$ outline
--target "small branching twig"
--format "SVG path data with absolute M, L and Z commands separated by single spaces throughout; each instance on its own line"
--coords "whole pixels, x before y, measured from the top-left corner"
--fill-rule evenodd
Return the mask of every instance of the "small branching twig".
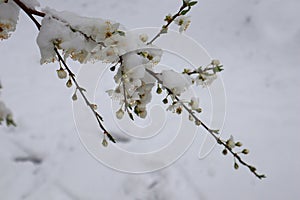
M 166 24 L 162 26 L 161 30 L 154 36 L 152 40 L 147 43 L 147 45 L 149 45 L 151 44 L 158 38 L 163 34 L 167 33 L 168 31 L 169 26 L 176 20 L 179 16 L 187 14 L 191 9 L 191 7 L 195 5 L 198 2 L 194 1 L 187 3 L 187 2 L 183 0 L 183 4 L 182 5 L 178 11 L 178 12 L 173 15 L 167 15 L 165 18 Z
M 88 107 L 90 108 L 94 115 L 98 123 L 99 127 L 103 130 L 103 134 L 108 137 L 108 139 L 114 143 L 116 142 L 112 135 L 107 131 L 102 123 L 103 119 L 97 111 L 96 112 L 97 108 L 96 104 L 92 104 L 84 93 L 85 89 L 84 88 L 80 86 L 75 77 L 75 75 L 70 68 L 66 63 L 56 47 L 54 47 L 54 50 L 57 56 L 59 63 L 60 63 L 64 66 L 66 71 L 67 71 L 71 81 L 75 84 L 76 90 L 77 91 L 78 90 Z M 35 24 L 38 30 L 40 30 L 41 26 L 41 24 L 37 21 L 33 15 L 44 17 L 45 15 L 46 14 L 29 8 L 19 0 L 14 0 L 14 1 L 29 17 Z M 104 137 L 103 142 L 102 142 L 104 146 L 107 146 L 107 142 L 105 138 L 106 137 Z M 71 85 L 69 86 L 73 86 L 71 82 L 66 83 Z
M 254 166 L 250 165 L 243 160 L 238 154 L 238 153 L 233 151 L 233 147 L 236 146 L 241 146 L 241 143 L 237 143 L 233 145 L 229 143 L 234 142 L 231 139 L 224 142 L 220 137 L 218 137 L 219 132 L 220 131 L 211 129 L 197 117 L 195 113 L 183 103 L 178 96 L 173 93 L 169 88 L 163 87 L 167 92 L 169 97 L 170 96 L 174 97 L 173 102 L 175 101 L 180 103 L 183 108 L 188 112 L 190 116 L 192 116 L 195 121 L 195 124 L 199 126 L 199 125 L 203 127 L 205 130 L 209 132 L 212 137 L 216 140 L 217 144 L 221 145 L 222 146 L 226 149 L 226 153 L 228 150 L 232 155 L 233 157 L 239 161 L 239 163 L 247 167 L 257 178 L 261 179 L 267 177 L 263 174 L 261 174 L 257 173 L 256 169 Z M 163 84 L 163 83 L 158 77 L 156 73 L 148 69 L 145 70 L 159 82 L 157 83 Z M 246 149 L 239 153 L 248 154 L 249 151 Z M 235 161 L 234 166 L 236 170 L 238 166 L 238 165 Z
M 201 108 L 194 108 L 191 102 L 188 104 L 180 99 L 178 94 L 163 85 L 163 82 L 159 77 L 159 74 L 145 67 L 146 72 L 156 79 L 158 84 L 157 93 L 161 93 L 163 88 L 167 93 L 167 97 L 162 101 L 166 104 L 170 96 L 173 102 L 172 106 L 179 106 L 176 111 L 176 113 L 180 114 L 183 108 L 188 113 L 191 120 L 194 121 L 197 126 L 202 126 L 216 141 L 220 145 L 225 148 L 222 152 L 225 156 L 228 152 L 233 156 L 235 169 L 239 168 L 237 161 L 242 165 L 248 168 L 257 178 L 261 179 L 267 177 L 263 174 L 257 173 L 256 168 L 243 160 L 240 154 L 248 154 L 250 150 L 244 149 L 239 152 L 234 151 L 234 148 L 242 146 L 241 142 L 234 142 L 233 137 L 227 140 L 222 140 L 219 136 L 219 130 L 210 129 L 207 125 L 200 120 L 195 111 L 201 112 Z M 85 93 L 85 89 L 81 87 L 71 69 L 66 63 L 58 49 L 58 45 L 54 44 L 54 48 L 60 67 L 57 71 L 59 78 L 65 78 L 69 75 L 69 79 L 67 82 L 67 87 L 71 87 L 74 83 L 75 87 L 75 92 L 72 97 L 73 101 L 77 99 L 76 91 L 78 91 L 87 105 L 89 107 L 96 119 L 100 128 L 103 132 L 104 136 L 102 144 L 107 147 L 106 135 L 111 142 L 116 142 L 112 136 L 106 129 L 103 124 L 103 119 L 97 111 L 97 106 L 89 101 Z M 161 30 L 146 44 L 150 45 L 163 34 L 167 33 L 170 25 L 174 22 L 180 26 L 179 31 L 186 30 L 190 22 L 189 17 L 185 17 L 185 16 L 197 2 L 188 0 L 183 0 L 182 5 L 178 11 L 178 12 L 173 15 L 167 15 L 165 18 L 166 24 L 162 26 Z M 212 77 L 218 72 L 223 70 L 218 60 L 214 60 L 204 68 L 200 67 L 198 69 L 192 70 L 185 69 L 183 73 L 190 76 L 194 75 L 198 75 L 198 79 L 204 83 L 208 81 L 208 77 Z M 124 71 L 124 67 L 122 63 L 124 54 L 123 56 L 119 56 L 119 60 L 110 68 L 111 72 L 115 70 L 117 66 L 121 67 L 121 83 L 123 87 L 125 110 L 129 115 L 132 120 L 133 118 L 131 111 L 130 99 L 129 94 L 126 90 L 125 79 L 126 74 Z M 39 31 L 41 29 L 41 25 L 37 19 L 33 16 L 45 17 L 45 13 L 29 8 L 19 0 L 13 0 L 29 17 L 33 21 Z M 79 30 L 74 29 L 74 28 L 66 22 L 66 26 L 72 30 L 82 34 L 86 40 L 90 40 L 96 42 L 93 37 L 90 36 Z M 118 119 L 124 114 L 121 107 Z M 138 116 L 139 111 L 133 110 Z M 102 43 L 97 43 L 104 47 L 106 46 Z M 163 86 L 162 89 L 159 85 Z

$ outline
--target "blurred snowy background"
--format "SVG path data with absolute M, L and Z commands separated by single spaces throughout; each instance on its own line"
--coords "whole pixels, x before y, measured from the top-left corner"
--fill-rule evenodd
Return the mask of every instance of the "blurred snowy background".
M 224 81 L 227 95 L 227 114 L 224 131 L 225 138 L 231 134 L 242 141 L 252 152 L 245 158 L 268 176 L 264 181 L 258 180 L 243 167 L 236 171 L 232 167 L 233 163 L 231 158 L 222 156 L 218 146 L 205 160 L 198 160 L 197 155 L 203 136 L 199 136 L 189 151 L 173 165 L 159 172 L 140 175 L 123 174 L 110 169 L 97 162 L 86 151 L 79 140 L 72 117 L 71 90 L 66 89 L 63 81 L 58 80 L 56 74 L 57 64 L 39 66 L 39 51 L 35 41 L 37 31 L 32 22 L 22 13 L 16 31 L 9 40 L 1 41 L 0 52 L 0 77 L 3 87 L 2 97 L 14 113 L 18 128 L 0 127 L 0 200 L 99 200 L 120 199 L 124 200 L 203 199 L 300 199 L 299 181 L 300 175 L 300 160 L 296 157 L 300 152 L 300 124 L 299 117 L 300 109 L 299 80 L 300 42 L 300 0 L 200 0 L 192 12 L 192 24 L 186 34 L 192 37 L 206 48 L 212 57 L 220 59 L 226 68 L 222 76 Z M 180 5 L 180 0 L 131 0 L 121 1 L 117 0 L 103 1 L 90 0 L 64 1 L 54 0 L 50 1 L 40 0 L 42 7 L 48 6 L 60 10 L 69 10 L 84 16 L 108 18 L 118 21 L 128 28 L 153 27 L 160 26 L 165 15 L 176 11 Z

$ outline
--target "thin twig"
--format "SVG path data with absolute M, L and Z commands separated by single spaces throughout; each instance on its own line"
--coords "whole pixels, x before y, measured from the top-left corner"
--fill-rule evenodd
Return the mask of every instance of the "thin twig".
M 182 5 L 177 13 L 174 15 L 172 17 L 169 21 L 168 20 L 166 25 L 163 25 L 163 26 L 159 32 L 155 35 L 151 41 L 146 44 L 148 45 L 152 44 L 155 40 L 161 36 L 161 33 L 162 35 L 167 28 L 168 30 L 168 28 L 176 18 L 180 16 L 180 13 L 187 7 L 184 5 Z
M 69 75 L 69 76 L 75 85 L 76 86 L 76 90 L 78 90 L 83 98 L 88 107 L 90 108 L 94 115 L 99 125 L 99 126 L 103 131 L 104 135 L 107 135 L 110 140 L 115 143 L 115 141 L 114 139 L 105 128 L 101 121 L 103 121 L 103 119 L 100 115 L 95 109 L 94 104 L 91 104 L 87 97 L 84 93 L 85 90 L 80 86 L 76 79 L 74 74 L 70 68 L 68 66 L 61 55 L 56 47 L 54 47 L 54 50 L 58 58 L 58 61 L 63 64 Z M 29 17 L 35 24 L 39 31 L 41 27 L 41 24 L 34 18 L 33 14 L 43 17 L 45 16 L 45 13 L 40 12 L 29 8 L 19 0 L 14 0 L 14 1 Z
M 37 12 L 33 12 L 33 10 L 29 8 L 23 3 L 19 0 L 14 0 L 14 1 L 28 16 L 35 24 L 39 31 L 41 27 L 41 26 L 39 22 L 33 17 L 33 14 L 37 14 Z M 44 12 L 43 14 L 42 12 L 41 15 L 45 16 Z
M 227 144 L 218 137 L 217 137 L 215 132 L 211 129 L 196 116 L 194 112 L 190 109 L 182 102 L 178 96 L 173 93 L 171 89 L 164 87 L 167 91 L 170 94 L 176 98 L 174 99 L 178 102 L 180 102 L 183 107 L 196 121 L 200 122 L 200 124 L 205 130 L 209 132 L 211 136 L 215 139 L 217 143 L 225 147 L 233 156 L 235 158 L 243 165 L 247 167 L 256 177 L 260 179 L 265 178 L 265 175 L 263 174 L 259 174 L 256 172 L 256 168 L 250 165 L 244 161 L 242 159 L 238 154 L 239 153 L 234 152 Z M 148 69 L 146 69 L 146 73 L 147 72 L 152 76 L 160 83 L 162 84 L 162 82 L 154 72 Z

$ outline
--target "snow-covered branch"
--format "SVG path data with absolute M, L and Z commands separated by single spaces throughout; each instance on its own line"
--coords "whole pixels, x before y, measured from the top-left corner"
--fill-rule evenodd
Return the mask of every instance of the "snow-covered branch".
M 40 4 L 34 0 L 1 0 L 0 5 L 0 39 L 7 39 L 16 28 L 20 8 L 24 11 L 35 24 L 39 31 L 37 42 L 41 55 L 40 63 L 43 64 L 57 61 L 59 65 L 57 72 L 59 78 L 67 79 L 66 86 L 70 87 L 74 86 L 75 90 L 72 99 L 77 100 L 78 91 L 95 117 L 103 134 L 102 145 L 107 146 L 106 136 L 111 142 L 116 142 L 103 123 L 103 118 L 97 110 L 97 105 L 90 102 L 85 93 L 85 89 L 80 85 L 67 61 L 69 59 L 83 63 L 100 61 L 111 64 L 111 71 L 115 73 L 114 80 L 116 87 L 110 90 L 106 91 L 111 98 L 118 101 L 120 106 L 116 113 L 116 117 L 121 120 L 126 112 L 130 119 L 134 120 L 135 116 L 142 118 L 147 117 L 147 106 L 151 101 L 153 88 L 157 85 L 156 92 L 161 95 L 164 90 L 166 96 L 162 99 L 163 104 L 168 104 L 167 111 L 180 114 L 185 110 L 189 115 L 189 119 L 194 122 L 196 126 L 201 126 L 215 139 L 218 144 L 224 148 L 223 154 L 230 153 L 233 157 L 235 170 L 239 167 L 238 163 L 247 167 L 258 179 L 265 178 L 265 175 L 257 173 L 256 168 L 245 162 L 241 156 L 249 153 L 248 148 L 237 152 L 235 149 L 242 146 L 241 142 L 235 142 L 232 136 L 226 141 L 219 137 L 219 130 L 214 130 L 208 127 L 197 115 L 203 111 L 199 105 L 199 97 L 192 97 L 186 100 L 180 99 L 181 95 L 193 85 L 209 86 L 217 78 L 217 74 L 223 70 L 222 66 L 218 60 L 212 60 L 208 65 L 193 69 L 184 69 L 182 73 L 171 70 L 164 70 L 157 73 L 155 68 L 160 61 L 163 55 L 162 49 L 153 43 L 163 34 L 167 34 L 170 26 L 175 23 L 179 28 L 179 32 L 186 31 L 191 22 L 191 17 L 186 15 L 197 2 L 188 0 L 183 0 L 180 8 L 174 15 L 170 14 L 165 17 L 166 24 L 162 26 L 160 31 L 149 41 L 147 35 L 129 33 L 120 28 L 120 24 L 111 20 L 83 17 L 67 11 L 60 12 L 50 8 L 46 8 L 41 11 L 34 9 Z M 7 121 L 11 119 L 10 114 L 0 100 L 0 123 L 5 117 Z M 35 17 L 42 17 L 41 24 Z

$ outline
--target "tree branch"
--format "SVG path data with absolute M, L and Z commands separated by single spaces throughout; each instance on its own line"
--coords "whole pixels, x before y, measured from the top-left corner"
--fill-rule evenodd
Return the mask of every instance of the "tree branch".
M 247 167 L 257 178 L 261 179 L 267 177 L 263 174 L 259 174 L 256 172 L 256 168 L 251 165 L 250 165 L 244 161 L 243 160 L 239 155 L 230 148 L 228 144 L 219 138 L 216 134 L 217 132 L 211 129 L 196 116 L 194 112 L 190 109 L 182 102 L 178 96 L 173 93 L 171 89 L 164 87 L 167 91 L 170 94 L 174 97 L 177 102 L 181 102 L 180 103 L 183 107 L 196 121 L 200 122 L 200 124 L 205 130 L 209 132 L 211 136 L 215 139 L 218 144 L 221 145 L 230 152 L 233 156 L 235 158 L 239 161 L 239 163 Z M 158 83 L 162 84 L 162 82 L 154 72 L 148 69 L 145 70 L 158 81 Z
M 111 135 L 105 128 L 101 121 L 103 121 L 103 120 L 99 113 L 96 111 L 95 106 L 94 104 L 90 103 L 90 102 L 84 93 L 84 89 L 80 86 L 76 79 L 74 74 L 70 68 L 68 66 L 64 60 L 56 47 L 54 47 L 54 50 L 58 58 L 58 61 L 63 64 L 69 75 L 69 76 L 75 85 L 77 90 L 79 91 L 82 97 L 89 108 L 90 108 L 94 115 L 98 123 L 99 127 L 103 130 L 103 134 L 108 136 L 108 137 L 111 141 L 115 143 L 116 142 L 114 138 Z M 34 18 L 33 14 L 43 17 L 45 16 L 45 13 L 42 13 L 38 11 L 33 10 L 29 8 L 23 3 L 19 0 L 14 0 L 14 1 L 29 17 L 35 24 L 39 31 L 41 27 L 41 24 Z

